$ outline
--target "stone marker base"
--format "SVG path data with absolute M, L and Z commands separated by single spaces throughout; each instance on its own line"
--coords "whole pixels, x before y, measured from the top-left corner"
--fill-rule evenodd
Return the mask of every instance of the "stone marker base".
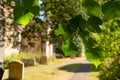
M 40 61 L 41 64 L 47 64 L 48 62 L 47 56 L 41 56 Z
M 28 59 L 24 58 L 26 59 L 22 59 L 22 63 L 23 62 L 25 67 L 30 66 L 35 66 L 35 59 L 30 58 Z

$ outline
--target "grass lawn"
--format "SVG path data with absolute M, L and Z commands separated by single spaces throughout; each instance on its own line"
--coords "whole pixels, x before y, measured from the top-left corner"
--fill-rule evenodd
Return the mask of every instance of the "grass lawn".
M 37 80 L 69 80 L 76 70 L 77 69 L 80 67 L 80 64 L 70 64 L 72 65 L 63 66 L 65 67 L 55 68 L 46 69 L 40 70 L 36 70 L 31 72 L 27 71 L 29 72 L 25 72 L 25 80 L 34 80 L 32 79 Z
M 24 80 L 69 80 L 77 69 L 80 67 L 80 62 L 81 58 L 69 59 L 71 58 L 66 58 L 62 59 L 57 59 L 53 61 L 48 61 L 50 62 L 46 65 L 40 65 L 33 67 L 25 67 L 24 78 Z M 74 60 L 74 63 L 72 64 L 70 64 L 58 67 L 58 65 L 69 63 L 73 62 Z M 4 79 L 8 78 L 8 70 L 6 70 L 6 76 L 5 74 Z
M 88 80 L 99 80 L 99 77 L 98 77 L 100 73 L 99 74 L 99 70 L 96 70 L 95 67 L 92 67 L 91 71 L 88 76 L 87 79 Z
M 90 72 L 90 73 L 87 78 L 87 80 L 99 80 L 98 75 L 99 77 L 99 72 Z

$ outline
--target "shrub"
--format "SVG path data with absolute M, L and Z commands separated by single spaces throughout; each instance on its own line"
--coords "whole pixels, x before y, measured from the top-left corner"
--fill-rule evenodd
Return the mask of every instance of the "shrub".
M 100 68 L 101 68 L 101 71 L 100 80 L 120 80 L 120 68 L 119 70 L 120 66 L 120 58 L 117 58 L 110 57 L 106 58 L 103 62 L 103 63 Z
M 120 24 L 119 22 L 120 20 L 113 20 L 109 21 L 110 22 L 104 24 L 103 29 L 104 27 L 103 31 L 102 38 L 101 36 L 102 40 L 100 45 L 104 48 L 105 51 L 106 49 L 107 54 L 106 52 L 106 57 L 104 58 L 100 67 L 101 71 L 100 80 L 120 80 L 120 68 L 119 70 L 120 66 Z

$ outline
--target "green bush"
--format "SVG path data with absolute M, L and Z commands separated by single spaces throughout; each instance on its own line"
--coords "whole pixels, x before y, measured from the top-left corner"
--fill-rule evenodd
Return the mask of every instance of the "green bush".
M 103 27 L 104 29 L 103 28 L 103 33 L 101 38 L 102 38 L 101 44 L 100 44 L 107 53 L 106 52 L 106 56 L 102 61 L 102 63 L 100 67 L 101 71 L 100 78 L 100 80 L 120 80 L 120 68 L 119 70 L 120 66 L 120 24 L 119 22 L 120 20 L 115 19 L 117 20 L 112 20 L 107 23 L 105 23 Z
M 120 80 L 120 68 L 119 70 L 120 66 L 120 58 L 114 58 L 110 57 L 112 58 L 109 57 L 108 59 L 106 58 L 107 59 L 103 61 L 103 63 L 100 68 L 101 68 L 101 71 L 100 80 Z
M 18 60 L 22 61 L 22 59 L 27 59 L 34 58 L 38 64 L 39 60 L 40 61 L 41 54 L 39 53 L 28 53 L 22 52 L 18 54 L 12 54 L 12 55 L 5 58 L 4 64 L 4 68 L 8 68 L 8 64 L 12 61 L 14 60 Z

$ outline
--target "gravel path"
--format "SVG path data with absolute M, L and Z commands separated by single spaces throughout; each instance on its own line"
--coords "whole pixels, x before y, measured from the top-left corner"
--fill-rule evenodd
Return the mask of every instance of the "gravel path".
M 68 65 L 78 63 L 82 63 L 87 60 L 83 59 L 82 59 L 76 62 L 76 60 L 75 62 L 73 58 L 73 61 L 68 62 L 60 64 L 55 65 L 47 66 L 40 68 L 41 67 L 37 67 L 34 69 L 29 69 L 24 71 L 26 72 L 30 72 L 34 71 L 47 69 L 56 68 L 62 67 Z
M 71 78 L 70 80 L 87 80 L 87 77 L 90 71 L 92 65 L 89 61 L 85 60 L 84 60 L 81 65 L 80 67 Z

